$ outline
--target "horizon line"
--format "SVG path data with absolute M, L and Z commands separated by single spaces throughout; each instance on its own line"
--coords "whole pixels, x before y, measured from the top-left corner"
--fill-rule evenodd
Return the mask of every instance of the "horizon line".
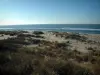
M 12 24 L 4 25 L 0 25 L 1 26 L 6 26 L 19 25 L 61 25 L 59 24 L 54 24 L 50 23 L 52 24 Z M 70 25 L 80 25 L 78 24 L 74 24 L 74 23 L 72 24 L 68 24 Z M 67 23 L 66 24 L 60 23 L 63 25 L 68 25 Z M 91 24 L 90 22 L 91 25 L 95 25 L 95 24 Z M 83 24 L 83 25 L 87 25 L 85 24 Z M 98 24 L 96 24 L 96 25 L 97 25 Z M 82 25 L 82 24 L 81 24 L 81 25 Z

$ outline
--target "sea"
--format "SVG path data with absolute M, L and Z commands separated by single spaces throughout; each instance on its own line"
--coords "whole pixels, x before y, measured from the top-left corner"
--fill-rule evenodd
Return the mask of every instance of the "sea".
M 81 33 L 92 34 L 100 34 L 100 24 L 28 24 L 30 25 L 26 24 L 28 25 L 5 25 L 7 26 L 3 25 L 1 26 L 0 24 L 0 28 L 1 32 L 3 30 L 7 31 L 10 30 L 8 31 L 20 30 L 24 30 L 37 31 L 52 31 L 65 32 Z

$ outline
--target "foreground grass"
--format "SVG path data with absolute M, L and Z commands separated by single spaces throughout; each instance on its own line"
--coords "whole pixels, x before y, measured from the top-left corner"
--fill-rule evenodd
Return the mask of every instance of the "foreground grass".
M 49 57 L 52 55 L 46 55 L 42 56 L 41 53 L 42 52 L 35 52 L 31 53 L 27 52 L 29 53 L 25 52 L 19 52 L 17 53 L 3 53 L 3 56 L 1 53 L 0 58 L 1 56 L 0 61 L 0 75 L 92 75 L 92 71 L 91 73 L 89 70 L 79 66 L 79 65 L 76 64 L 63 59 L 64 58 L 58 57 L 59 58 L 55 57 Z
M 71 61 L 68 59 L 74 58 L 72 59 L 77 59 L 78 62 L 79 58 L 77 56 L 77 52 L 75 56 L 74 53 L 75 52 L 77 51 L 68 51 L 68 50 L 61 47 L 60 49 L 44 47 L 40 47 L 30 48 L 25 47 L 23 48 L 17 49 L 17 51 L 15 52 L 8 51 L 4 52 L 0 52 L 0 75 L 98 75 L 100 67 L 98 63 L 92 64 L 91 65 L 93 68 L 92 69 L 87 66 L 85 67 L 80 65 L 80 64 L 73 62 L 75 61 Z M 80 58 L 84 59 L 85 60 L 80 60 L 81 62 L 85 61 L 88 57 L 84 57 L 86 58 L 80 56 Z M 85 62 L 89 62 L 91 60 L 88 60 Z M 65 50 L 62 50 L 63 49 Z

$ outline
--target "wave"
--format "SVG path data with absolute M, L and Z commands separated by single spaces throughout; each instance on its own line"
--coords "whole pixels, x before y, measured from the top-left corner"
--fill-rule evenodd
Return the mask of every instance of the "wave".
M 13 28 L 0 28 L 2 30 L 11 29 L 15 29 Z
M 0 30 L 68 30 L 81 31 L 100 31 L 100 29 L 96 29 L 84 28 L 71 28 L 68 27 L 64 28 L 0 28 Z
M 100 31 L 100 29 L 96 29 L 84 28 L 61 28 L 64 30 L 78 30 L 89 31 Z
M 83 28 L 31 28 L 29 29 L 33 29 L 37 30 L 35 29 L 46 30 L 77 30 L 82 31 L 80 30 L 85 31 L 100 31 L 100 29 L 95 29 Z M 26 29 L 28 29 L 27 27 Z

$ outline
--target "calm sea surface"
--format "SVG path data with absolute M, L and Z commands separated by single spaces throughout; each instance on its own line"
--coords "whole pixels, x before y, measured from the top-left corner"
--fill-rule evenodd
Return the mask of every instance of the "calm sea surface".
M 36 30 L 41 31 L 39 30 L 46 31 L 56 31 L 69 32 L 82 33 L 89 33 L 96 34 L 100 34 L 100 24 L 35 24 L 37 25 L 34 24 L 32 25 L 14 25 L 4 26 L 0 26 L 0 30 Z

